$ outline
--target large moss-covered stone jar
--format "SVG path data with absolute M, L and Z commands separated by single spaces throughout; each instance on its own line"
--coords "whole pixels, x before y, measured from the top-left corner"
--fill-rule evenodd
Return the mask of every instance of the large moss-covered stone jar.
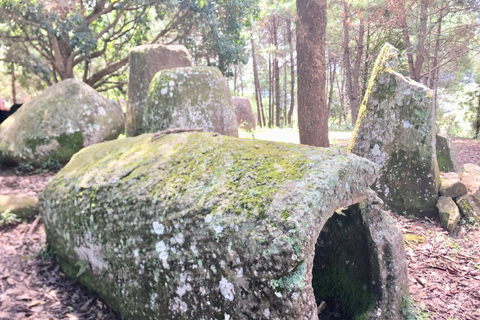
M 380 176 L 374 186 L 375 190 L 389 208 L 399 214 L 432 215 L 437 214 L 438 187 L 440 182 L 435 150 L 432 93 L 430 89 L 404 76 L 397 72 L 399 64 L 398 51 L 390 45 L 385 45 L 376 61 L 365 97 L 361 106 L 353 138 L 349 147 L 349 151 L 375 162 L 380 168 Z
M 127 136 L 134 136 L 143 133 L 143 116 L 147 100 L 149 86 L 151 81 L 157 72 L 161 70 L 180 67 L 189 67 L 193 65 L 190 54 L 184 46 L 178 45 L 166 45 L 156 44 L 154 45 L 145 45 L 132 48 L 130 52 L 129 61 L 129 67 L 128 100 L 126 114 L 125 132 Z
M 18 164 L 24 162 L 40 165 L 46 160 L 54 160 L 64 163 L 68 162 L 72 155 L 84 147 L 93 144 L 117 138 L 124 129 L 124 116 L 120 107 L 110 102 L 89 86 L 82 82 L 74 79 L 68 79 L 50 87 L 27 103 L 0 125 L 0 163 Z
M 147 104 L 144 114 L 144 132 L 154 132 L 176 127 L 187 128 L 203 128 L 205 132 L 215 132 L 225 135 L 238 137 L 238 129 L 230 92 L 226 81 L 220 71 L 214 67 L 193 67 L 162 70 L 156 74 L 150 85 Z
M 96 292 L 126 319 L 317 319 L 317 301 L 341 301 L 346 315 L 353 319 L 399 319 L 402 300 L 408 293 L 402 235 L 385 216 L 381 208 L 381 201 L 367 189 L 377 176 L 376 166 L 366 159 L 326 149 L 295 145 L 238 139 L 213 133 L 182 133 L 167 135 L 153 141 L 149 134 L 90 146 L 80 151 L 48 184 L 41 195 L 39 207 L 45 223 L 48 242 L 57 254 L 63 270 Z M 333 219 L 326 233 L 322 230 L 329 219 Z M 337 245 L 325 247 L 325 239 Z M 334 214 L 335 210 L 343 207 L 345 211 Z M 343 280 L 333 286 L 332 279 Z M 323 258 L 314 262 L 317 254 Z

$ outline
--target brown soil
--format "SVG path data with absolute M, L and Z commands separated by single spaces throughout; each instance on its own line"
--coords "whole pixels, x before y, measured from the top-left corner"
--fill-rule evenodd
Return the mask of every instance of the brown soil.
M 480 319 L 480 227 L 476 225 L 468 225 L 464 220 L 450 235 L 442 229 L 438 221 L 425 218 L 410 219 L 392 215 L 397 225 L 406 237 L 405 246 L 407 257 L 409 283 L 411 296 L 410 301 L 418 311 L 408 319 L 425 319 L 466 320 Z M 92 292 L 84 288 L 63 274 L 58 264 L 46 249 L 44 227 L 39 219 L 14 226 L 0 226 L 0 316 L 0 320 L 15 319 L 84 319 L 91 320 L 110 319 L 114 320 L 122 318 L 112 312 L 109 307 Z M 0 194 L 21 194 L 38 195 L 54 173 L 21 176 L 16 176 L 12 170 L 0 170 Z M 480 141 L 457 138 L 451 140 L 459 169 L 466 163 L 480 164 Z

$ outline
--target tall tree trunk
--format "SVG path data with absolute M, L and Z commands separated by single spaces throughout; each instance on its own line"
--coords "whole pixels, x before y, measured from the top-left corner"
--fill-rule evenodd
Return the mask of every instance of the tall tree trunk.
M 325 85 L 325 58 L 326 32 L 327 17 L 326 14 L 327 5 L 326 0 L 296 0 L 298 17 L 297 30 L 297 45 L 298 87 L 297 91 L 298 99 L 298 117 L 299 125 L 300 143 L 314 146 L 329 147 L 328 132 L 328 113 L 326 108 Z
M 240 77 L 239 81 L 240 80 L 241 96 L 244 96 L 244 92 L 243 77 L 243 65 L 241 64 L 239 65 L 240 73 Z
M 262 127 L 266 125 L 265 120 L 265 116 L 264 114 L 262 101 L 260 84 L 258 74 L 255 52 L 255 47 L 254 43 L 253 36 L 251 38 L 252 54 L 253 68 L 254 76 L 255 90 L 257 106 L 258 120 L 260 127 Z
M 359 100 L 359 89 L 360 67 L 363 54 L 364 30 L 364 24 L 360 11 L 359 13 L 360 23 L 357 41 L 357 51 L 354 63 L 353 75 L 352 72 L 350 58 L 350 49 L 349 45 L 350 39 L 349 31 L 350 28 L 348 24 L 349 18 L 349 8 L 347 2 L 344 0 L 344 17 L 343 21 L 344 33 L 344 40 L 343 44 L 344 48 L 344 66 L 346 74 L 347 95 L 349 99 L 352 118 L 352 125 L 355 125 L 358 115 L 360 103 Z
M 428 0 L 421 0 L 420 3 L 421 7 L 420 22 L 420 31 L 418 35 L 418 43 L 415 64 L 413 79 L 418 82 L 422 80 L 421 78 L 423 62 L 424 64 L 426 56 L 425 40 L 427 32 L 427 25 L 428 21 L 427 16 Z
M 292 40 L 291 19 L 289 16 L 287 19 L 287 36 L 289 45 L 290 53 L 289 51 L 290 59 L 291 86 L 290 95 L 291 99 L 290 104 L 290 108 L 288 112 L 288 124 L 290 125 L 292 122 L 292 117 L 294 109 L 295 99 L 295 77 L 294 56 L 294 50 Z
M 269 57 L 268 62 L 269 82 L 269 106 L 268 111 L 269 109 L 268 116 L 268 127 L 271 128 L 272 128 L 273 116 L 272 110 L 273 104 L 273 90 L 272 71 L 272 63 L 271 54 L 269 54 L 268 57 Z
M 233 80 L 234 84 L 234 95 L 236 96 L 238 95 L 237 90 L 237 65 L 234 65 L 234 82 Z
M 329 73 L 329 93 L 327 103 L 327 109 L 330 114 L 330 112 L 333 98 L 334 87 L 336 72 L 336 62 L 334 57 L 333 56 L 330 60 Z
M 434 96 L 433 101 L 434 105 L 435 121 L 436 121 L 437 108 L 438 96 L 438 84 L 439 72 L 438 57 L 440 49 L 440 42 L 441 30 L 442 26 L 443 12 L 444 8 L 442 7 L 440 10 L 440 14 L 437 27 L 437 31 L 435 45 L 435 49 L 432 68 L 433 70 L 432 75 L 429 80 L 430 80 L 429 86 L 434 92 Z
M 278 41 L 277 30 L 278 32 L 277 19 L 276 14 L 273 17 L 273 43 L 275 47 L 274 60 L 274 70 L 275 92 L 275 126 L 280 128 L 280 123 L 281 105 L 280 107 L 281 100 L 280 93 L 281 95 L 280 88 L 280 75 L 279 58 Z
M 479 87 L 479 92 L 478 101 L 476 117 L 475 128 L 475 134 L 474 139 L 479 139 L 480 137 L 480 89 Z

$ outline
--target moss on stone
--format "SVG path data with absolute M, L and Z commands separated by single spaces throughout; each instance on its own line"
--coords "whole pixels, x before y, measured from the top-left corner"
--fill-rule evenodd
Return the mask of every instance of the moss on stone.
M 34 161 L 31 163 L 38 166 L 41 165 L 41 161 L 56 160 L 62 164 L 66 164 L 71 158 L 74 154 L 83 148 L 84 139 L 83 138 L 83 134 L 78 131 L 71 134 L 62 133 L 58 136 L 54 137 L 42 138 L 37 138 L 27 139 L 25 142 L 25 146 L 31 150 L 34 155 L 38 147 L 45 146 L 50 143 L 54 140 L 58 142 L 59 146 L 49 153 L 46 159 Z

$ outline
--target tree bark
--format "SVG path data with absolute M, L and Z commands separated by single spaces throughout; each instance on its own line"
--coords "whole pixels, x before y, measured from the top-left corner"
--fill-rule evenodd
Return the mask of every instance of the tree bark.
M 254 76 L 255 90 L 257 106 L 258 120 L 260 127 L 262 127 L 266 125 L 265 120 L 265 116 L 263 110 L 263 106 L 262 101 L 260 84 L 258 74 L 255 52 L 255 47 L 254 43 L 253 36 L 251 37 L 252 55 L 253 68 Z
M 299 125 L 300 143 L 314 146 L 325 147 L 329 147 L 328 132 L 328 112 L 326 108 L 325 85 L 325 58 L 326 30 L 327 18 L 326 13 L 327 5 L 326 0 L 296 0 L 298 17 L 297 30 L 297 64 L 298 70 L 297 74 L 298 84 L 297 95 L 298 93 L 298 117 Z
M 287 19 L 287 36 L 289 45 L 290 53 L 289 51 L 290 59 L 290 64 L 291 82 L 290 95 L 291 99 L 290 104 L 290 108 L 288 112 L 288 124 L 290 125 L 292 122 L 292 117 L 294 109 L 295 99 L 295 77 L 294 56 L 294 50 L 292 40 L 291 20 L 289 16 Z
M 272 71 L 272 67 L 271 54 L 269 54 L 268 57 L 268 63 L 269 83 L 269 98 L 268 117 L 268 127 L 271 128 L 272 128 L 273 116 L 272 110 L 273 102 L 273 90 Z
M 281 104 L 280 89 L 280 74 L 278 46 L 278 38 L 277 33 L 278 29 L 277 22 L 277 18 L 274 14 L 272 24 L 273 22 L 273 43 L 275 47 L 274 60 L 274 70 L 275 92 L 275 126 L 280 128 L 280 119 L 281 109 L 280 102 Z
M 480 102 L 480 87 L 479 90 L 478 101 L 476 117 L 475 128 L 475 134 L 474 139 L 476 139 L 480 138 Z

